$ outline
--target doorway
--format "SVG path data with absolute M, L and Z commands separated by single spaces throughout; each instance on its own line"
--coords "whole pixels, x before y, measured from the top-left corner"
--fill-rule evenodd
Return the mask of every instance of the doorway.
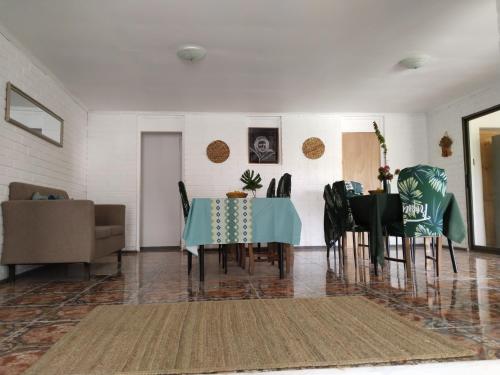
M 181 180 L 181 133 L 141 133 L 141 201 L 140 248 L 176 247 L 180 246 L 182 214 L 177 182 Z
M 463 126 L 465 145 L 466 178 L 469 225 L 469 240 L 471 249 L 477 249 L 497 251 L 500 246 L 500 105 L 463 118 Z
M 344 132 L 342 135 L 342 157 L 343 179 L 347 181 L 356 181 L 362 183 L 366 194 L 370 190 L 375 190 L 380 187 L 380 182 L 377 178 L 377 172 L 380 165 L 380 146 L 377 138 L 374 132 Z

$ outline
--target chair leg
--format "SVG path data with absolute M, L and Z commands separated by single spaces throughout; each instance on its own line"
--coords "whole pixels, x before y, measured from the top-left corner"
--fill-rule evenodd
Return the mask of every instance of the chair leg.
M 457 271 L 456 259 L 455 257 L 453 244 L 451 240 L 449 238 L 448 240 L 448 246 L 452 263 L 454 273 L 457 273 L 458 269 Z
M 330 255 L 330 246 L 327 246 L 327 259 L 329 259 Z
M 87 280 L 90 280 L 90 275 L 91 277 L 90 270 L 90 263 L 84 263 L 84 269 L 85 275 Z
M 219 244 L 218 247 L 218 258 L 219 264 L 221 264 L 222 258 L 222 245 Z
M 353 231 L 352 233 L 353 243 L 353 249 L 354 257 L 355 267 L 357 267 L 357 254 L 356 237 L 356 232 Z
M 253 248 L 253 244 L 249 243 L 248 246 L 249 261 L 249 265 L 248 270 L 249 270 L 249 274 L 252 275 L 254 271 L 255 262 Z
M 188 253 L 188 275 L 191 274 L 192 266 L 192 255 L 193 255 L 189 250 Z
M 14 283 L 16 278 L 16 265 L 8 265 L 8 281 Z

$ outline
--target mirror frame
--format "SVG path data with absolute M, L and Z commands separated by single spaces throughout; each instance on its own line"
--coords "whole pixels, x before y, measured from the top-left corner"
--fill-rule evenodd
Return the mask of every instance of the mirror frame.
M 5 117 L 5 121 L 23 129 L 24 130 L 42 139 L 59 147 L 63 148 L 64 123 L 63 119 L 38 101 L 33 98 L 21 90 L 10 82 L 7 82 L 6 91 L 6 100 Z M 12 92 L 14 92 L 32 103 L 36 106 L 56 119 L 61 122 L 60 140 L 59 142 L 40 133 L 35 131 L 31 128 L 24 124 L 10 117 L 11 96 Z
M 472 181 L 470 161 L 470 146 L 469 125 L 469 121 L 476 119 L 495 112 L 500 111 L 500 104 L 464 117 L 462 117 L 463 143 L 464 155 L 465 185 L 467 212 L 468 243 L 470 250 L 499 254 L 500 252 L 500 247 L 484 246 L 475 244 L 474 231 L 473 203 L 472 200 Z

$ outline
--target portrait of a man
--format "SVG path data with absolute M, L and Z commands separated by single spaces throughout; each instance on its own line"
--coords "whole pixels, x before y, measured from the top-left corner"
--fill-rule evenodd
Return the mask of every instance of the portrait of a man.
M 279 135 L 278 128 L 249 128 L 249 163 L 268 164 L 278 164 L 279 146 Z

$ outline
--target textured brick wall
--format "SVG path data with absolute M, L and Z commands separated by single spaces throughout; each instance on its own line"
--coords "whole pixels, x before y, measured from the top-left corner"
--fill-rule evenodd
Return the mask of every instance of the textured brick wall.
M 211 197 L 222 196 L 228 191 L 242 188 L 238 178 L 246 168 L 254 169 L 262 175 L 265 188 L 272 177 L 279 178 L 285 171 L 292 174 L 292 199 L 303 221 L 302 245 L 323 245 L 323 207 L 322 190 L 324 185 L 342 177 L 341 142 L 342 131 L 372 131 L 371 122 L 375 119 L 384 125 L 389 146 L 389 162 L 395 167 L 427 162 L 427 146 L 426 117 L 421 114 L 355 114 L 351 115 L 335 114 L 328 115 L 312 114 L 279 114 L 197 113 L 176 114 L 116 112 L 95 112 L 89 114 L 89 160 L 88 197 L 98 202 L 111 202 L 127 204 L 127 249 L 137 250 L 137 208 L 138 165 L 137 154 L 140 129 L 160 131 L 181 131 L 183 135 L 183 174 L 190 197 Z M 281 127 L 282 162 L 278 165 L 249 165 L 247 153 L 247 131 L 248 126 Z M 206 158 L 206 145 L 216 139 L 224 140 L 231 148 L 230 158 L 223 164 L 213 164 Z M 326 146 L 325 156 L 318 160 L 309 160 L 304 157 L 301 150 L 302 141 L 311 136 L 321 137 Z M 258 195 L 262 196 L 266 192 L 264 187 Z
M 429 160 L 431 164 L 442 167 L 447 171 L 448 179 L 448 190 L 454 192 L 458 201 L 465 220 L 466 214 L 466 202 L 464 164 L 463 139 L 462 132 L 462 117 L 472 114 L 496 105 L 500 104 L 500 81 L 487 88 L 478 91 L 430 111 L 428 114 L 428 130 Z M 445 158 L 441 157 L 441 150 L 438 145 L 441 138 L 446 131 L 453 140 L 453 156 Z M 463 244 L 467 243 L 466 239 Z
M 8 184 L 13 181 L 19 181 L 62 188 L 68 191 L 72 198 L 86 198 L 87 129 L 87 112 L 68 95 L 53 79 L 32 63 L 30 59 L 0 34 L 0 103 L 2 103 L 0 121 L 0 202 L 8 199 Z M 59 115 L 64 119 L 64 148 L 59 148 L 4 121 L 5 86 L 8 80 Z M 6 276 L 6 267 L 0 267 L 0 279 Z M 3 225 L 0 225 L 0 242 L 3 242 Z

